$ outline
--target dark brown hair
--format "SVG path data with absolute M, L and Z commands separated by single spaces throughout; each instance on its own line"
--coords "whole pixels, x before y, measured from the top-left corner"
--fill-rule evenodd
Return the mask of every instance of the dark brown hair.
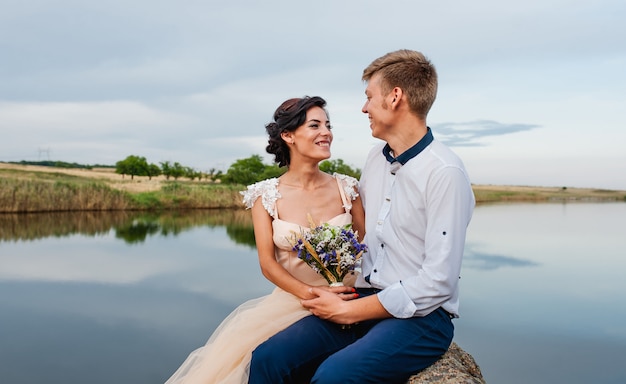
M 288 146 L 281 136 L 282 132 L 292 132 L 305 123 L 307 110 L 317 106 L 325 110 L 326 101 L 318 96 L 288 99 L 277 108 L 273 116 L 273 121 L 264 126 L 269 136 L 268 144 L 266 150 L 269 154 L 273 154 L 275 158 L 275 162 L 281 167 L 290 165 L 290 155 Z

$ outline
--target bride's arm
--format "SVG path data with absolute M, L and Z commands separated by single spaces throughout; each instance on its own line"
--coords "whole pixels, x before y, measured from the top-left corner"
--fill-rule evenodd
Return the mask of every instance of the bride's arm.
M 311 286 L 302 282 L 294 277 L 277 262 L 275 256 L 275 246 L 273 240 L 273 235 L 272 218 L 263 206 L 260 198 L 255 201 L 251 210 L 255 237 L 261 271 L 266 278 L 271 282 L 282 289 L 302 299 L 309 299 L 315 297 L 310 291 Z
M 357 196 L 353 202 L 351 211 L 353 224 L 352 226 L 355 231 L 357 231 L 358 237 L 358 241 L 362 242 L 365 235 L 365 214 L 364 210 L 360 196 Z

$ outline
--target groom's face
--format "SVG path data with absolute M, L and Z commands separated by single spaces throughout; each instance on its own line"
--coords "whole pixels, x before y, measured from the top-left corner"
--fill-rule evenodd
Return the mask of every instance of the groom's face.
M 386 129 L 390 120 L 390 110 L 382 88 L 380 74 L 375 74 L 369 81 L 365 92 L 367 99 L 362 109 L 362 112 L 367 114 L 369 119 L 372 136 L 384 140 Z

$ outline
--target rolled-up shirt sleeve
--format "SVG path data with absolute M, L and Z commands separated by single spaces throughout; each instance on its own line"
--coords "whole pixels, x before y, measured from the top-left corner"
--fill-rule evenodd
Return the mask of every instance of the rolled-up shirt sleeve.
M 417 312 L 417 307 L 401 283 L 398 282 L 386 288 L 378 293 L 379 300 L 387 312 L 388 312 L 393 316 L 397 318 L 409 318 L 414 316 Z

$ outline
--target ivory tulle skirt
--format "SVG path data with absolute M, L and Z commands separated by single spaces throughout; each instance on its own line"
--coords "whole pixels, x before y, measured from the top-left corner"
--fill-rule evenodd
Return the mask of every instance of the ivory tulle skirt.
M 273 292 L 266 296 L 246 302 L 233 311 L 218 327 L 209 339 L 205 346 L 194 350 L 165 384 L 246 384 L 248 380 L 249 368 L 252 351 L 259 345 L 273 335 L 311 313 L 302 307 L 298 298 L 276 287 Z

